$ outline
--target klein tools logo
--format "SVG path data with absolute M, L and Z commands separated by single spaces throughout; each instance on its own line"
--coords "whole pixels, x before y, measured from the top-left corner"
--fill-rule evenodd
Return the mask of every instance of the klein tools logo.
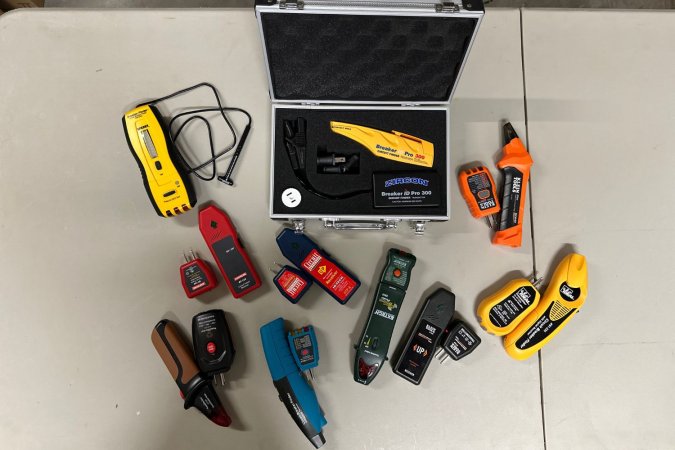
M 436 328 L 426 323 L 425 328 L 431 335 L 435 335 L 435 334 L 437 330 Z
M 393 178 L 385 181 L 384 186 L 386 187 L 390 187 L 398 185 L 407 184 L 412 184 L 427 187 L 429 186 L 429 180 L 423 178 L 415 177 L 399 177 L 397 178 Z
M 496 206 L 494 199 L 489 199 L 487 200 L 486 200 L 479 202 L 479 208 L 481 211 L 487 209 L 491 208 Z

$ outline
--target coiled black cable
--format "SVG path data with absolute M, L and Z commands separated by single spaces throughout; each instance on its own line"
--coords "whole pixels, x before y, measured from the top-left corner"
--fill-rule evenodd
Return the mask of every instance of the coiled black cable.
M 169 137 L 177 150 L 177 155 L 181 163 L 185 168 L 188 173 L 192 173 L 200 179 L 206 181 L 212 180 L 216 177 L 217 173 L 216 161 L 229 152 L 237 145 L 238 138 L 236 132 L 232 123 L 227 116 L 226 111 L 235 111 L 245 114 L 248 120 L 246 129 L 250 129 L 252 122 L 252 117 L 246 110 L 236 107 L 224 107 L 221 102 L 217 89 L 211 84 L 206 82 L 202 82 L 159 98 L 138 105 L 158 103 L 187 93 L 202 87 L 207 87 L 212 91 L 217 103 L 218 107 L 192 109 L 178 114 L 172 117 L 169 122 Z M 201 121 L 206 125 L 209 141 L 211 158 L 196 165 L 192 166 L 176 144 L 178 138 L 187 125 L 194 121 Z M 206 112 L 219 112 L 226 124 L 232 134 L 232 143 L 220 151 L 216 153 L 211 125 L 208 119 L 199 114 Z M 204 175 L 197 172 L 210 165 L 213 167 L 210 175 Z M 180 117 L 192 116 L 181 122 L 174 133 L 174 124 Z

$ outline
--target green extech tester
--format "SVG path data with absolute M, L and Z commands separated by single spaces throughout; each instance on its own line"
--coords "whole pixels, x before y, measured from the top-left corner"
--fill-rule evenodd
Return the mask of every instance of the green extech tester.
M 367 385 L 375 378 L 387 358 L 387 354 L 394 327 L 410 281 L 411 272 L 416 262 L 415 256 L 397 249 L 390 249 L 387 254 L 387 261 L 375 294 L 369 317 L 356 349 L 354 369 L 354 380 L 359 383 Z

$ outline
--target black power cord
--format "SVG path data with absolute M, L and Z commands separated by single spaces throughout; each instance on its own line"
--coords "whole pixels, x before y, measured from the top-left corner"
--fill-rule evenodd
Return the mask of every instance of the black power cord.
M 137 105 L 155 104 L 187 93 L 202 87 L 207 87 L 212 91 L 218 106 L 216 107 L 192 109 L 178 114 L 172 117 L 169 122 L 169 137 L 174 145 L 178 149 L 176 142 L 181 133 L 188 124 L 194 121 L 200 121 L 206 125 L 209 139 L 211 158 L 194 166 L 189 163 L 181 151 L 177 151 L 177 156 L 188 172 L 193 174 L 202 180 L 207 181 L 213 180 L 217 174 L 216 161 L 236 147 L 235 151 L 225 175 L 217 179 L 229 185 L 233 184 L 231 176 L 252 125 L 252 117 L 245 109 L 234 107 L 223 107 L 217 90 L 211 83 L 203 82 L 162 97 Z M 233 140 L 231 144 L 220 151 L 216 153 L 213 141 L 213 134 L 209 120 L 199 114 L 208 112 L 219 112 L 232 134 Z M 227 116 L 226 111 L 233 111 L 243 113 L 249 119 L 246 125 L 237 146 L 238 139 L 233 125 Z M 213 167 L 210 175 L 203 175 L 198 172 L 209 165 Z M 180 123 L 175 133 L 174 126 L 177 120 L 186 116 L 191 116 Z
M 306 147 L 306 120 L 299 116 L 295 121 L 285 120 L 283 124 L 284 144 L 294 174 L 300 185 L 309 192 L 323 199 L 336 200 L 347 199 L 359 195 L 366 194 L 372 192 L 370 189 L 365 189 L 352 191 L 339 194 L 333 194 L 324 192 L 313 186 L 307 175 L 305 163 Z

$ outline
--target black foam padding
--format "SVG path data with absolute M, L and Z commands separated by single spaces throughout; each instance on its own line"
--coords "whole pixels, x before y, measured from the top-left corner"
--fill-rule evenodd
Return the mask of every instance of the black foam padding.
M 327 217 L 338 215 L 371 215 L 375 217 L 390 216 L 402 217 L 409 216 L 447 216 L 448 177 L 446 172 L 448 151 L 447 146 L 447 111 L 415 108 L 379 109 L 358 110 L 277 108 L 275 114 L 274 145 L 274 166 L 272 195 L 273 213 L 278 214 L 314 215 L 318 213 Z M 305 190 L 298 181 L 292 169 L 283 141 L 283 120 L 294 120 L 301 116 L 307 120 L 307 140 L 306 169 L 308 177 L 313 186 L 321 191 L 335 195 L 356 190 L 372 189 L 372 172 L 417 173 L 426 170 L 439 173 L 441 196 L 439 206 L 379 208 L 374 208 L 372 192 L 341 200 L 323 199 Z M 434 143 L 434 164 L 430 169 L 377 157 L 360 144 L 344 136 L 332 132 L 329 125 L 330 121 L 340 121 L 388 131 L 397 130 Z M 349 154 L 358 153 L 360 161 L 358 174 L 322 174 L 317 171 L 316 158 L 318 145 L 330 152 Z M 281 202 L 281 195 L 286 188 L 297 188 L 302 196 L 302 201 L 295 208 L 288 208 Z
M 477 24 L 477 19 L 442 16 L 404 16 L 280 13 L 261 13 L 261 20 L 275 99 L 287 100 L 409 101 L 448 101 Z

